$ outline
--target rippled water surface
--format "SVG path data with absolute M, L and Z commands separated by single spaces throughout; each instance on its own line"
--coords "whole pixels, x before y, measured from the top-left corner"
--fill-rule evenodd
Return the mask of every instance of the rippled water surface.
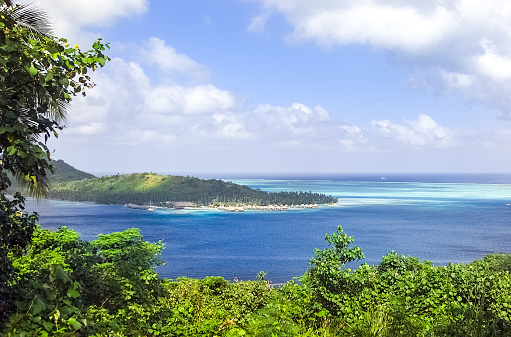
M 325 206 L 310 210 L 292 210 L 276 212 L 247 211 L 243 213 L 230 213 L 211 210 L 178 211 L 170 210 L 153 212 L 126 208 L 119 205 L 102 205 L 51 200 L 39 202 L 28 200 L 28 208 L 39 213 L 41 226 L 54 229 L 64 225 L 80 233 L 83 239 L 92 240 L 100 233 L 108 233 L 134 227 L 140 228 L 146 240 L 164 242 L 166 246 L 162 256 L 166 264 L 158 269 L 161 276 L 171 278 L 182 276 L 195 277 L 218 275 L 231 279 L 254 279 L 260 270 L 267 272 L 270 280 L 279 284 L 304 273 L 315 248 L 325 248 L 324 235 L 335 231 L 338 225 L 342 225 L 345 232 L 355 237 L 355 244 L 361 247 L 369 264 L 377 264 L 386 252 L 393 250 L 400 254 L 411 255 L 440 264 L 451 262 L 468 262 L 492 252 L 511 252 L 511 176 L 502 175 L 454 176 L 409 176 L 396 177 L 386 176 L 323 177 L 319 179 L 226 179 L 234 182 L 269 191 L 309 191 L 329 194 L 339 197 L 339 206 Z

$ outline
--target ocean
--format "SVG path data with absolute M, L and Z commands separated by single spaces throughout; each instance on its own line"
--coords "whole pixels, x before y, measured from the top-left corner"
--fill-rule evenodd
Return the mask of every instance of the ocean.
M 354 244 L 361 247 L 366 257 L 363 262 L 376 265 L 386 253 L 393 250 L 398 254 L 411 255 L 438 265 L 469 262 L 494 252 L 511 252 L 511 175 L 390 175 L 346 175 L 314 177 L 310 176 L 242 178 L 228 177 L 224 180 L 268 191 L 310 191 L 339 197 L 339 206 L 322 206 L 311 210 L 295 209 L 273 212 L 251 211 L 232 213 L 213 210 L 167 210 L 154 212 L 127 208 L 121 205 L 106 205 L 50 200 L 38 201 L 27 199 L 27 210 L 39 212 L 41 226 L 51 229 L 65 226 L 80 233 L 82 239 L 93 240 L 99 235 L 136 227 L 140 229 L 145 240 L 155 242 L 160 240 L 166 245 L 162 255 L 165 265 L 156 268 L 160 276 L 173 279 L 183 276 L 198 278 L 209 276 L 222 276 L 230 280 L 254 280 L 259 271 L 267 272 L 267 279 L 274 283 L 282 283 L 302 275 L 308 269 L 308 262 L 315 250 L 325 248 L 325 234 L 332 234 L 340 224 L 348 235 L 354 236 Z

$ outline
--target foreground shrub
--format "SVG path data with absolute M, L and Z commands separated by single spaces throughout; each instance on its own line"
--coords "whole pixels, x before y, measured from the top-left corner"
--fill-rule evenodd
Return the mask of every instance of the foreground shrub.
M 299 279 L 273 289 L 264 279 L 264 272 L 258 275 L 258 281 L 230 282 L 221 277 L 208 277 L 201 279 L 180 278 L 176 280 L 159 279 L 153 268 L 159 261 L 162 244 L 145 242 L 137 229 L 100 236 L 98 240 L 91 242 L 80 241 L 78 234 L 65 228 L 52 232 L 38 227 L 24 255 L 17 257 L 11 253 L 12 268 L 18 272 L 10 276 L 17 309 L 0 329 L 5 336 L 223 336 L 425 336 L 511 336 L 511 279 L 506 267 L 509 257 L 505 254 L 494 254 L 469 264 L 450 264 L 446 266 L 435 266 L 428 262 L 390 252 L 383 257 L 380 264 L 372 266 L 364 264 L 353 270 L 345 269 L 345 263 L 364 257 L 359 248 L 349 246 L 354 240 L 342 232 L 342 228 L 325 240 L 332 245 L 324 250 L 316 250 L 310 269 Z

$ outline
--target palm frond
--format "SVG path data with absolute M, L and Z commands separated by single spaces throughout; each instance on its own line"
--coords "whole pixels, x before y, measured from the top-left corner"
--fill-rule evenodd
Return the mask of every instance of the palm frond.
M 12 18 L 19 24 L 26 27 L 32 31 L 38 33 L 45 35 L 52 35 L 53 30 L 48 14 L 44 11 L 30 4 L 23 4 L 21 5 L 16 5 L 13 9 L 11 13 Z
M 48 193 L 49 185 L 49 180 L 46 175 L 40 174 L 35 175 L 36 177 L 36 183 L 26 180 L 25 175 L 20 172 L 16 172 L 13 176 L 17 181 L 20 185 L 23 190 L 27 192 L 32 197 L 37 199 L 41 199 L 47 197 Z
M 67 118 L 68 112 L 70 109 L 70 105 L 66 100 L 60 99 L 53 99 L 51 100 L 43 103 L 47 104 L 47 108 L 48 108 L 45 114 L 47 117 L 59 122 L 65 122 Z

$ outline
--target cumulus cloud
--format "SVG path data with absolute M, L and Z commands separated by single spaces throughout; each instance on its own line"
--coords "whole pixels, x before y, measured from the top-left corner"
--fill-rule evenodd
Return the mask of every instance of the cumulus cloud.
M 120 19 L 141 14 L 147 11 L 149 6 L 149 0 L 110 0 L 106 1 L 100 0 L 76 1 L 63 0 L 18 0 L 17 3 L 28 3 L 33 4 L 43 9 L 50 14 L 51 20 L 58 36 L 64 36 L 74 43 L 89 45 L 97 38 L 101 36 L 98 32 L 83 31 L 81 27 L 88 26 L 108 26 L 113 24 Z
M 422 114 L 415 120 L 406 120 L 401 124 L 393 122 L 389 120 L 374 120 L 367 126 L 363 126 L 344 124 L 339 124 L 337 135 L 338 142 L 342 149 L 349 151 L 380 152 L 393 151 L 397 151 L 405 149 L 413 149 L 417 150 L 455 148 L 461 144 L 459 140 L 463 135 L 458 131 L 454 131 L 440 125 L 428 115 Z
M 454 93 L 470 101 L 475 101 L 500 110 L 502 115 L 511 117 L 511 94 L 509 96 L 511 73 L 511 3 L 505 0 L 483 1 L 462 0 L 444 1 L 429 0 L 425 1 L 385 0 L 321 0 L 317 1 L 299 0 L 252 0 L 261 3 L 264 13 L 269 11 L 280 12 L 293 29 L 290 38 L 299 41 L 312 41 L 323 46 L 336 46 L 350 44 L 363 44 L 388 53 L 392 61 L 406 65 L 411 70 L 410 81 L 416 88 L 424 88 L 442 93 Z M 265 21 L 255 18 L 253 22 L 259 22 L 258 30 Z
M 213 139 L 217 137 L 224 138 L 246 138 L 242 125 L 231 117 L 220 123 L 214 116 L 219 113 L 231 116 L 236 103 L 231 93 L 209 84 L 190 86 L 184 86 L 172 83 L 168 84 L 156 84 L 151 81 L 140 64 L 116 58 L 110 62 L 109 66 L 93 75 L 98 86 L 89 92 L 86 98 L 77 97 L 74 102 L 68 129 L 63 132 L 74 137 L 73 142 L 105 142 L 109 144 L 139 144 L 149 142 L 156 146 L 181 145 L 203 141 L 199 135 Z M 94 135 L 89 139 L 85 137 Z
M 376 137 L 387 140 L 391 140 L 393 144 L 397 144 L 409 147 L 422 148 L 427 146 L 430 147 L 444 147 L 453 145 L 453 134 L 449 129 L 438 125 L 430 116 L 421 114 L 417 120 L 413 121 L 405 121 L 405 125 L 395 124 L 387 120 L 376 121 L 372 121 L 372 125 L 376 133 Z
M 143 60 L 147 63 L 152 65 L 156 65 L 158 69 L 167 75 L 176 76 L 176 74 L 184 74 L 189 78 L 195 81 L 200 82 L 206 81 L 210 75 L 209 69 L 203 65 L 199 64 L 186 55 L 178 53 L 172 46 L 166 45 L 166 42 L 156 37 L 152 37 L 147 41 L 142 42 L 143 48 L 139 49 Z
M 340 122 L 320 105 L 311 107 L 298 101 L 285 106 L 261 104 L 252 109 L 240 103 L 232 93 L 210 84 L 181 85 L 170 81 L 157 84 L 146 75 L 146 70 L 138 63 L 114 58 L 107 67 L 95 73 L 94 78 L 98 85 L 85 98 L 77 97 L 73 105 L 73 112 L 64 134 L 69 143 L 80 144 L 106 144 L 106 146 L 149 145 L 153 147 L 189 149 L 198 147 L 216 149 L 232 146 L 235 142 L 246 147 L 293 149 L 301 150 L 328 149 L 335 151 L 349 151 L 378 152 L 403 149 L 435 149 L 455 147 L 461 144 L 459 134 L 439 124 L 428 115 L 422 114 L 417 119 L 398 123 L 388 120 L 376 120 L 366 125 L 352 125 Z M 464 143 L 476 136 L 465 136 Z
M 269 104 L 260 104 L 250 115 L 251 122 L 249 124 L 263 137 L 275 140 L 275 144 L 279 144 L 286 147 L 293 146 L 308 146 L 317 145 L 324 142 L 330 130 L 328 122 L 330 118 L 329 112 L 319 105 L 312 108 L 300 103 L 295 102 L 287 107 L 277 106 Z
M 170 84 L 172 85 L 158 85 L 150 88 L 145 94 L 143 98 L 145 105 L 149 110 L 157 112 L 179 112 L 185 115 L 202 115 L 217 111 L 228 110 L 235 105 L 234 99 L 230 92 L 219 89 L 211 84 L 192 86 L 189 87 Z

